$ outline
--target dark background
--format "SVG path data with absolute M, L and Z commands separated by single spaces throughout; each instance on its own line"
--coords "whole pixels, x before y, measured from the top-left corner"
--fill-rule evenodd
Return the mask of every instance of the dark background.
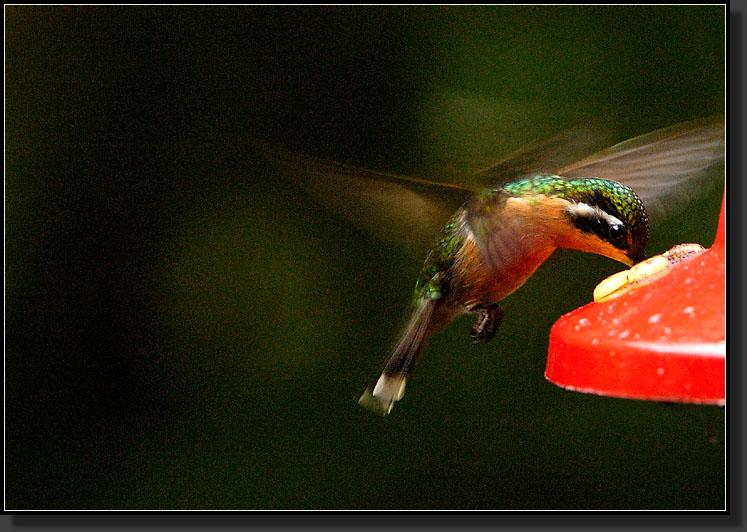
M 495 340 L 486 346 L 469 345 L 470 320 L 460 320 L 432 340 L 402 401 L 388 418 L 379 418 L 359 408 L 354 401 L 379 368 L 399 326 L 422 258 L 413 258 L 400 243 L 377 240 L 318 205 L 252 155 L 246 139 L 255 138 L 377 169 L 420 174 L 503 151 L 586 120 L 614 120 L 618 140 L 688 119 L 724 112 L 724 10 L 723 6 L 555 7 L 293 8 L 6 7 L 6 509 L 94 508 L 497 509 L 719 509 L 725 505 L 724 412 L 719 407 L 679 406 L 606 398 L 564 391 L 543 379 L 548 331 L 558 316 L 588 302 L 596 283 L 621 267 L 600 257 L 571 252 L 557 253 L 522 289 L 505 302 L 506 317 Z M 653 235 L 649 255 L 681 242 L 712 244 L 722 193 L 719 188 Z

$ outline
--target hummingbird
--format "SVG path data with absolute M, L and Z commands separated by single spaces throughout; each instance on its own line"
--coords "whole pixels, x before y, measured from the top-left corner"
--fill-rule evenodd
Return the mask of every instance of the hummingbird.
M 408 234 L 430 225 L 447 211 L 451 213 L 426 258 L 410 299 L 410 315 L 377 381 L 360 396 L 359 404 L 383 416 L 390 413 L 395 403 L 404 397 L 406 383 L 429 338 L 459 316 L 470 313 L 476 318 L 470 334 L 474 343 L 486 343 L 494 337 L 504 315 L 499 303 L 522 286 L 557 248 L 568 248 L 598 254 L 630 266 L 645 259 L 651 218 L 661 219 L 707 187 L 713 173 L 708 170 L 724 161 L 724 121 L 720 116 L 682 123 L 628 140 L 569 163 L 567 159 L 587 150 L 588 136 L 568 133 L 523 149 L 475 175 L 478 185 L 459 185 L 378 172 L 297 156 L 290 163 L 295 173 L 306 173 L 308 190 L 316 188 L 324 202 L 347 215 L 367 220 L 368 225 L 386 233 L 387 224 L 380 221 L 384 212 Z

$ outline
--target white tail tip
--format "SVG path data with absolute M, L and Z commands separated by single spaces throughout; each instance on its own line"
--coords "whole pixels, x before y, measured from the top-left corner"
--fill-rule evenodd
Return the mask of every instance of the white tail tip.
M 381 415 L 385 415 L 391 412 L 395 402 L 400 400 L 404 395 L 406 380 L 405 376 L 388 377 L 382 374 L 378 380 L 372 392 L 368 388 L 363 394 L 357 403 Z

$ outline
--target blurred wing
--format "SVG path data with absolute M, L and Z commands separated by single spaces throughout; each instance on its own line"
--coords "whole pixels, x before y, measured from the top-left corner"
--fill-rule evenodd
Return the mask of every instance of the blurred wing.
M 440 181 L 453 182 L 454 176 L 460 176 L 460 183 L 484 187 L 515 179 L 527 173 L 540 172 L 552 173 L 557 169 L 612 145 L 617 139 L 609 135 L 622 120 L 616 111 L 595 106 L 595 117 L 578 110 L 531 98 L 509 98 L 466 91 L 428 91 L 422 99 L 419 108 L 422 114 L 419 126 L 420 141 L 418 163 L 428 170 L 429 179 L 441 174 L 446 177 Z
M 589 156 L 595 152 L 609 146 L 612 141 L 612 135 L 608 130 L 600 125 L 593 124 L 572 128 L 552 137 L 534 142 L 512 153 L 492 166 L 477 173 L 477 178 L 485 185 L 495 185 L 516 179 L 527 174 L 540 173 L 557 173 L 557 169 Z
M 621 182 L 631 187 L 640 196 L 652 221 L 659 221 L 683 207 L 691 200 L 706 194 L 718 180 L 719 176 L 723 179 L 725 148 L 725 130 L 723 117 L 711 117 L 680 124 L 625 141 L 601 152 L 557 170 L 558 174 L 567 177 L 594 177 Z
M 507 266 L 518 257 L 525 256 L 529 250 L 530 242 L 523 238 L 527 230 L 514 220 L 508 219 L 499 222 L 485 213 L 471 211 L 468 222 L 473 234 L 482 259 L 488 267 L 496 271 L 512 271 Z
M 534 257 L 541 258 L 536 254 L 545 252 L 541 250 L 552 250 L 551 241 L 544 241 L 545 237 L 544 232 L 535 232 L 526 227 L 525 216 L 503 216 L 497 209 L 507 209 L 507 202 L 515 202 L 511 210 L 529 208 L 529 203 L 517 198 L 511 198 L 506 192 L 498 191 L 504 197 L 487 200 L 484 196 L 477 196 L 470 200 L 465 211 L 467 224 L 474 238 L 483 260 L 488 267 L 501 272 L 506 285 L 520 285 L 519 278 L 511 278 L 513 274 L 523 275 L 526 271 L 525 264 L 515 262 L 520 258 Z M 547 253 L 538 263 L 548 257 Z
M 475 193 L 471 190 L 459 186 L 369 170 L 328 160 L 288 152 L 280 149 L 263 146 L 263 154 L 305 192 L 330 210 L 345 218 L 358 227 L 388 242 L 400 243 L 405 250 L 419 256 L 434 244 L 441 229 L 460 205 Z

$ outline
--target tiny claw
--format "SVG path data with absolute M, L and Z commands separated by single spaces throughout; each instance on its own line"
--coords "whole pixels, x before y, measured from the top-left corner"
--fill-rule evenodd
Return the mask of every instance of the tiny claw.
M 477 317 L 476 322 L 471 332 L 471 336 L 473 344 L 486 343 L 492 339 L 502 320 L 503 316 L 503 310 L 496 304 L 485 307 L 477 307 L 475 311 Z

